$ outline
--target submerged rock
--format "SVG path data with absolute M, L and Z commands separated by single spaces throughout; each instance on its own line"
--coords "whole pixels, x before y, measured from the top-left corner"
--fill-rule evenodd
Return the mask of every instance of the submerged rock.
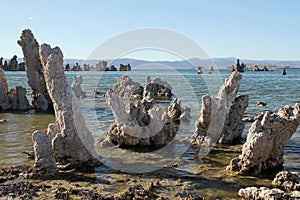
M 20 38 L 20 40 L 18 40 L 18 44 L 22 47 L 22 50 L 24 55 L 24 59 L 26 66 L 26 73 L 29 85 L 32 89 L 31 98 L 32 96 L 32 102 L 33 108 L 37 110 L 44 111 L 53 110 L 52 103 L 47 91 L 43 70 L 39 55 L 39 45 L 32 33 L 30 29 L 24 29 Z
M 242 151 L 242 155 L 235 159 L 231 160 L 230 165 L 227 167 L 229 170 L 236 171 L 242 174 L 252 174 L 254 175 L 259 174 L 266 170 L 272 170 L 281 168 L 284 162 L 283 157 L 284 149 L 288 141 L 296 130 L 300 123 L 300 105 L 295 103 L 295 106 L 286 106 L 280 109 L 277 113 L 273 113 L 269 111 L 265 112 L 262 118 L 260 117 L 252 124 L 248 134 L 246 143 L 243 146 Z
M 48 91 L 54 107 L 56 121 L 55 124 L 49 124 L 48 130 L 48 134 L 52 141 L 52 146 L 55 159 L 59 162 L 64 163 L 71 163 L 76 166 L 89 163 L 95 161 L 94 154 L 95 156 L 94 144 L 94 140 L 92 135 L 85 125 L 84 119 L 80 110 L 79 102 L 67 81 L 67 79 L 64 73 L 63 59 L 63 55 L 59 47 L 51 48 L 50 45 L 44 44 L 40 47 L 40 58 L 43 66 L 45 79 Z
M 83 92 L 81 88 L 81 83 L 82 85 L 83 80 L 82 76 L 78 75 L 79 76 L 74 76 L 73 78 L 73 82 L 71 86 L 72 90 L 73 88 L 74 93 L 77 98 L 81 98 L 86 96 L 85 92 Z
M 135 105 L 132 103 L 129 104 L 129 108 L 127 109 L 121 97 L 113 93 L 106 93 L 106 99 L 114 114 L 115 118 L 115 122 L 110 128 L 107 134 L 106 142 L 108 141 L 113 144 L 122 147 L 145 146 L 161 146 L 165 145 L 169 142 L 175 137 L 176 133 L 175 129 L 170 119 L 167 115 L 164 109 L 154 104 L 152 100 L 148 100 L 144 99 L 142 101 L 138 101 Z
M 201 113 L 200 118 L 196 121 L 195 126 L 195 131 L 193 135 L 188 138 L 191 143 L 195 145 L 201 145 L 206 141 L 219 140 L 220 136 L 220 132 L 222 132 L 221 140 L 218 142 L 230 142 L 235 141 L 237 136 L 239 138 L 243 131 L 243 127 L 241 115 L 244 113 L 248 103 L 248 99 L 246 96 L 235 99 L 237 93 L 239 88 L 242 75 L 238 72 L 233 72 L 230 77 L 226 79 L 224 84 L 222 85 L 220 89 L 217 97 L 212 97 L 208 95 L 204 95 L 202 98 L 202 102 Z M 236 131 L 232 129 L 230 123 L 234 123 L 236 127 Z
M 33 173 L 36 175 L 54 175 L 57 171 L 56 162 L 53 155 L 53 152 L 50 139 L 46 133 L 39 131 L 35 131 L 32 135 L 32 139 L 34 143 L 35 165 L 34 163 Z

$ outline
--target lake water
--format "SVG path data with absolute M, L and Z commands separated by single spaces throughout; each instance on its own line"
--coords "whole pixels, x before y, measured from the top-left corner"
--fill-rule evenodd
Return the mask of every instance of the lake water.
M 232 176 L 225 168 L 231 159 L 240 153 L 241 145 L 230 146 L 218 145 L 207 155 L 195 155 L 194 150 L 186 144 L 185 138 L 193 133 L 195 120 L 199 117 L 201 106 L 201 97 L 205 94 L 215 94 L 226 77 L 230 75 L 230 70 L 213 71 L 213 74 L 206 74 L 198 75 L 195 70 L 183 70 L 165 69 L 152 71 L 140 69 L 129 72 L 66 72 L 70 84 L 72 81 L 72 77 L 78 74 L 82 75 L 84 80 L 81 88 L 87 92 L 87 98 L 81 99 L 81 109 L 87 126 L 95 137 L 95 141 L 100 138 L 104 138 L 107 130 L 114 121 L 113 115 L 104 98 L 100 95 L 95 98 L 91 93 L 93 89 L 103 93 L 109 90 L 122 75 L 129 75 L 133 80 L 145 85 L 146 76 L 149 75 L 153 78 L 158 77 L 168 82 L 172 87 L 173 93 L 182 100 L 182 105 L 192 108 L 192 121 L 180 125 L 180 131 L 176 138 L 175 144 L 168 151 L 172 152 L 172 156 L 165 158 L 163 154 L 157 152 L 148 154 L 138 153 L 131 150 L 127 150 L 110 147 L 102 149 L 98 144 L 97 149 L 107 166 L 103 166 L 96 169 L 96 176 L 101 177 L 111 173 L 112 168 L 123 171 L 130 171 L 131 167 L 128 163 L 140 161 L 141 166 L 154 164 L 157 168 L 158 157 L 162 163 L 178 158 L 181 163 L 176 171 L 168 172 L 172 177 L 185 179 L 196 185 L 203 193 L 207 194 L 211 193 L 220 197 L 237 197 L 236 192 L 239 187 L 249 185 L 270 185 L 271 180 L 265 178 Z M 254 116 L 265 110 L 275 111 L 286 105 L 293 105 L 300 101 L 300 70 L 288 70 L 286 76 L 282 76 L 280 70 L 269 72 L 244 72 L 238 95 L 249 94 L 249 105 L 246 112 L 246 116 Z M 32 150 L 32 144 L 31 135 L 34 130 L 46 130 L 49 123 L 54 121 L 54 116 L 49 114 L 38 114 L 31 111 L 24 113 L 0 113 L 0 119 L 8 120 L 0 124 L 0 165 L 34 164 L 22 152 Z M 285 162 L 284 167 L 289 170 L 300 171 L 300 126 L 286 146 L 284 157 Z M 29 95 L 30 89 L 26 81 L 26 72 L 6 72 L 7 77 L 10 88 L 21 85 L 27 89 Z M 258 101 L 267 102 L 267 107 L 255 107 Z M 250 124 L 247 124 L 242 137 L 246 138 Z M 171 102 L 162 102 L 161 105 L 166 108 Z M 144 171 L 151 171 L 152 167 Z M 123 161 L 126 154 L 126 163 Z

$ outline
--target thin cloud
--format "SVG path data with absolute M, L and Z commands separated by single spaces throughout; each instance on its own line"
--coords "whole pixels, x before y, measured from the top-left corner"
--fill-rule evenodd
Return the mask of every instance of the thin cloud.
M 33 16 L 29 16 L 28 19 L 30 20 L 34 20 L 34 17 Z

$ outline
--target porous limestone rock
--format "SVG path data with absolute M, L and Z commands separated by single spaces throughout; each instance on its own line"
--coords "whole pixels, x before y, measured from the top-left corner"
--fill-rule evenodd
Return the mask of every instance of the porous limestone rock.
M 34 143 L 34 148 L 35 162 L 33 172 L 36 175 L 54 175 L 57 171 L 56 162 L 53 155 L 53 152 L 50 139 L 46 133 L 39 131 L 35 131 L 32 135 L 32 139 Z
M 143 96 L 145 98 L 154 99 L 167 98 L 171 98 L 172 94 L 172 88 L 167 82 L 162 80 L 159 78 L 155 78 L 151 80 L 149 76 L 147 76 L 146 85 L 144 89 Z
M 59 47 L 52 48 L 48 44 L 43 44 L 40 48 L 39 52 L 44 71 L 44 75 L 48 92 L 53 103 L 56 121 L 55 124 L 50 124 L 48 128 L 49 136 L 52 140 L 52 145 L 54 156 L 57 162 L 64 163 L 70 163 L 76 166 L 90 163 L 95 161 L 93 155 L 95 155 L 94 140 L 92 135 L 85 125 L 84 119 L 81 113 L 79 102 L 67 81 L 67 79 L 64 73 L 63 60 L 63 55 Z
M 259 174 L 266 170 L 277 170 L 282 168 L 284 162 L 283 157 L 284 149 L 288 141 L 296 130 L 300 123 L 300 105 L 295 103 L 295 106 L 286 106 L 280 109 L 279 109 L 277 113 L 273 113 L 270 111 L 266 111 L 262 117 L 257 118 L 255 122 L 253 122 L 249 131 L 246 142 L 243 146 L 242 150 L 242 154 L 237 158 L 231 160 L 230 164 L 227 168 L 230 170 L 239 172 L 241 174 L 252 174 L 254 175 Z
M 167 144 L 175 137 L 176 133 L 175 129 L 170 119 L 167 115 L 163 108 L 159 106 L 154 104 L 152 100 L 143 99 L 142 101 L 138 101 L 136 104 L 130 103 L 127 109 L 121 97 L 113 93 L 106 93 L 106 99 L 114 114 L 115 118 L 115 122 L 110 128 L 108 132 L 104 143 L 108 141 L 108 142 L 112 143 L 117 146 L 122 147 L 147 146 L 162 146 Z
M 37 110 L 44 111 L 53 110 L 52 102 L 47 92 L 46 85 L 44 77 L 43 70 L 39 55 L 39 45 L 32 33 L 30 29 L 24 29 L 20 38 L 17 43 L 21 46 L 24 56 L 24 60 L 26 65 L 26 73 L 29 85 L 32 89 L 31 95 L 32 99 L 32 103 L 33 107 Z
M 226 79 L 224 84 L 221 87 L 216 98 L 205 94 L 202 98 L 202 105 L 200 113 L 200 118 L 196 121 L 195 126 L 195 130 L 194 134 L 190 137 L 188 139 L 192 144 L 197 145 L 202 145 L 206 141 L 213 141 L 217 142 L 221 136 L 222 130 L 226 121 L 240 121 L 236 119 L 229 119 L 230 116 L 236 116 L 234 115 L 229 115 L 230 109 L 232 106 L 239 88 L 242 77 L 241 73 L 234 71 L 230 76 L 230 77 Z M 227 135 L 227 137 L 235 139 L 234 137 Z M 235 112 L 240 113 L 240 110 Z
M 243 188 L 238 191 L 239 196 L 246 200 L 277 200 L 288 199 L 289 197 L 290 196 L 283 191 L 275 188 L 271 189 L 264 187 L 256 188 L 258 187 L 246 187 L 248 188 Z
M 273 183 L 274 186 L 284 190 L 291 191 L 300 191 L 300 173 L 298 172 L 297 172 L 282 171 L 277 174 L 272 183 Z
M 114 86 L 110 89 L 110 93 L 114 93 L 124 98 L 142 98 L 143 90 L 143 88 L 140 83 L 136 82 L 135 82 L 128 76 L 122 76 Z
M 82 76 L 78 75 L 73 77 L 73 82 L 71 86 L 73 90 L 75 95 L 77 98 L 81 98 L 86 96 L 85 93 L 86 92 L 83 92 L 81 88 L 81 83 L 82 85 L 83 80 Z
M 247 106 L 248 108 L 248 99 L 249 99 L 248 95 L 244 95 L 236 97 L 232 105 L 226 118 L 221 136 L 218 142 L 223 144 L 227 144 L 240 143 L 242 134 L 245 127 L 245 122 L 244 124 L 243 119 Z

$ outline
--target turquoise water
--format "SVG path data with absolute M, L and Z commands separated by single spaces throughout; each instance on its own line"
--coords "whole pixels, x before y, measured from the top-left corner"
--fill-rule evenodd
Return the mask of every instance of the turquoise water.
M 127 72 L 67 72 L 67 76 L 70 83 L 72 82 L 72 77 L 79 74 L 83 76 L 82 90 L 87 93 L 87 98 L 81 99 L 81 108 L 88 128 L 90 129 L 96 140 L 100 138 L 104 138 L 107 130 L 114 121 L 114 117 L 103 96 L 99 95 L 95 98 L 91 93 L 94 89 L 102 93 L 108 91 L 111 87 L 121 76 L 126 75 L 130 76 L 133 80 L 145 84 L 146 76 L 149 75 L 153 78 L 159 77 L 171 84 L 173 93 L 182 100 L 183 107 L 188 106 L 192 108 L 192 120 L 184 125 L 180 133 L 176 138 L 180 142 L 176 143 L 172 149 L 174 155 L 184 160 L 182 169 L 190 173 L 194 171 L 203 171 L 201 176 L 209 180 L 222 176 L 224 180 L 230 179 L 224 170 L 226 166 L 233 157 L 237 156 L 240 146 L 227 147 L 229 146 L 219 146 L 207 156 L 204 162 L 193 155 L 188 153 L 189 149 L 184 142 L 185 138 L 193 133 L 194 129 L 194 122 L 199 116 L 201 101 L 201 96 L 205 94 L 216 94 L 223 80 L 230 75 L 230 71 L 226 70 L 216 71 L 212 74 L 208 74 L 198 75 L 195 70 L 181 70 L 165 69 L 160 71 L 138 70 Z M 281 76 L 281 70 L 276 70 L 272 72 L 249 72 L 243 73 L 243 77 L 238 95 L 249 94 L 249 106 L 246 113 L 247 116 L 254 116 L 265 110 L 269 110 L 276 111 L 280 108 L 286 105 L 293 105 L 300 101 L 300 70 L 288 70 L 286 76 Z M 46 130 L 49 123 L 54 121 L 54 116 L 47 114 L 36 114 L 32 111 L 24 113 L 0 113 L 0 120 L 4 119 L 8 121 L 0 123 L 0 164 L 9 165 L 28 164 L 33 162 L 28 160 L 22 152 L 32 150 L 32 146 L 31 135 L 34 130 Z M 285 162 L 285 169 L 300 171 L 300 126 L 286 146 L 284 158 Z M 6 74 L 10 88 L 21 85 L 27 89 L 28 93 L 28 99 L 30 99 L 30 89 L 26 81 L 26 76 L 25 72 L 6 72 Z M 97 151 L 105 157 L 120 158 L 122 154 L 128 153 L 128 150 L 122 150 L 114 148 L 104 150 L 97 146 Z M 268 106 L 262 107 L 255 107 L 258 101 L 266 102 Z M 243 135 L 245 139 L 250 125 L 247 123 Z M 163 102 L 162 106 L 166 108 L 171 102 Z M 263 183 L 264 179 L 259 179 L 257 183 Z M 235 186 L 229 190 L 236 192 Z M 187 173 L 177 171 L 178 175 Z M 220 188 L 225 186 L 218 182 Z M 246 185 L 248 180 L 244 180 L 243 184 Z M 152 163 L 151 159 L 144 161 Z

